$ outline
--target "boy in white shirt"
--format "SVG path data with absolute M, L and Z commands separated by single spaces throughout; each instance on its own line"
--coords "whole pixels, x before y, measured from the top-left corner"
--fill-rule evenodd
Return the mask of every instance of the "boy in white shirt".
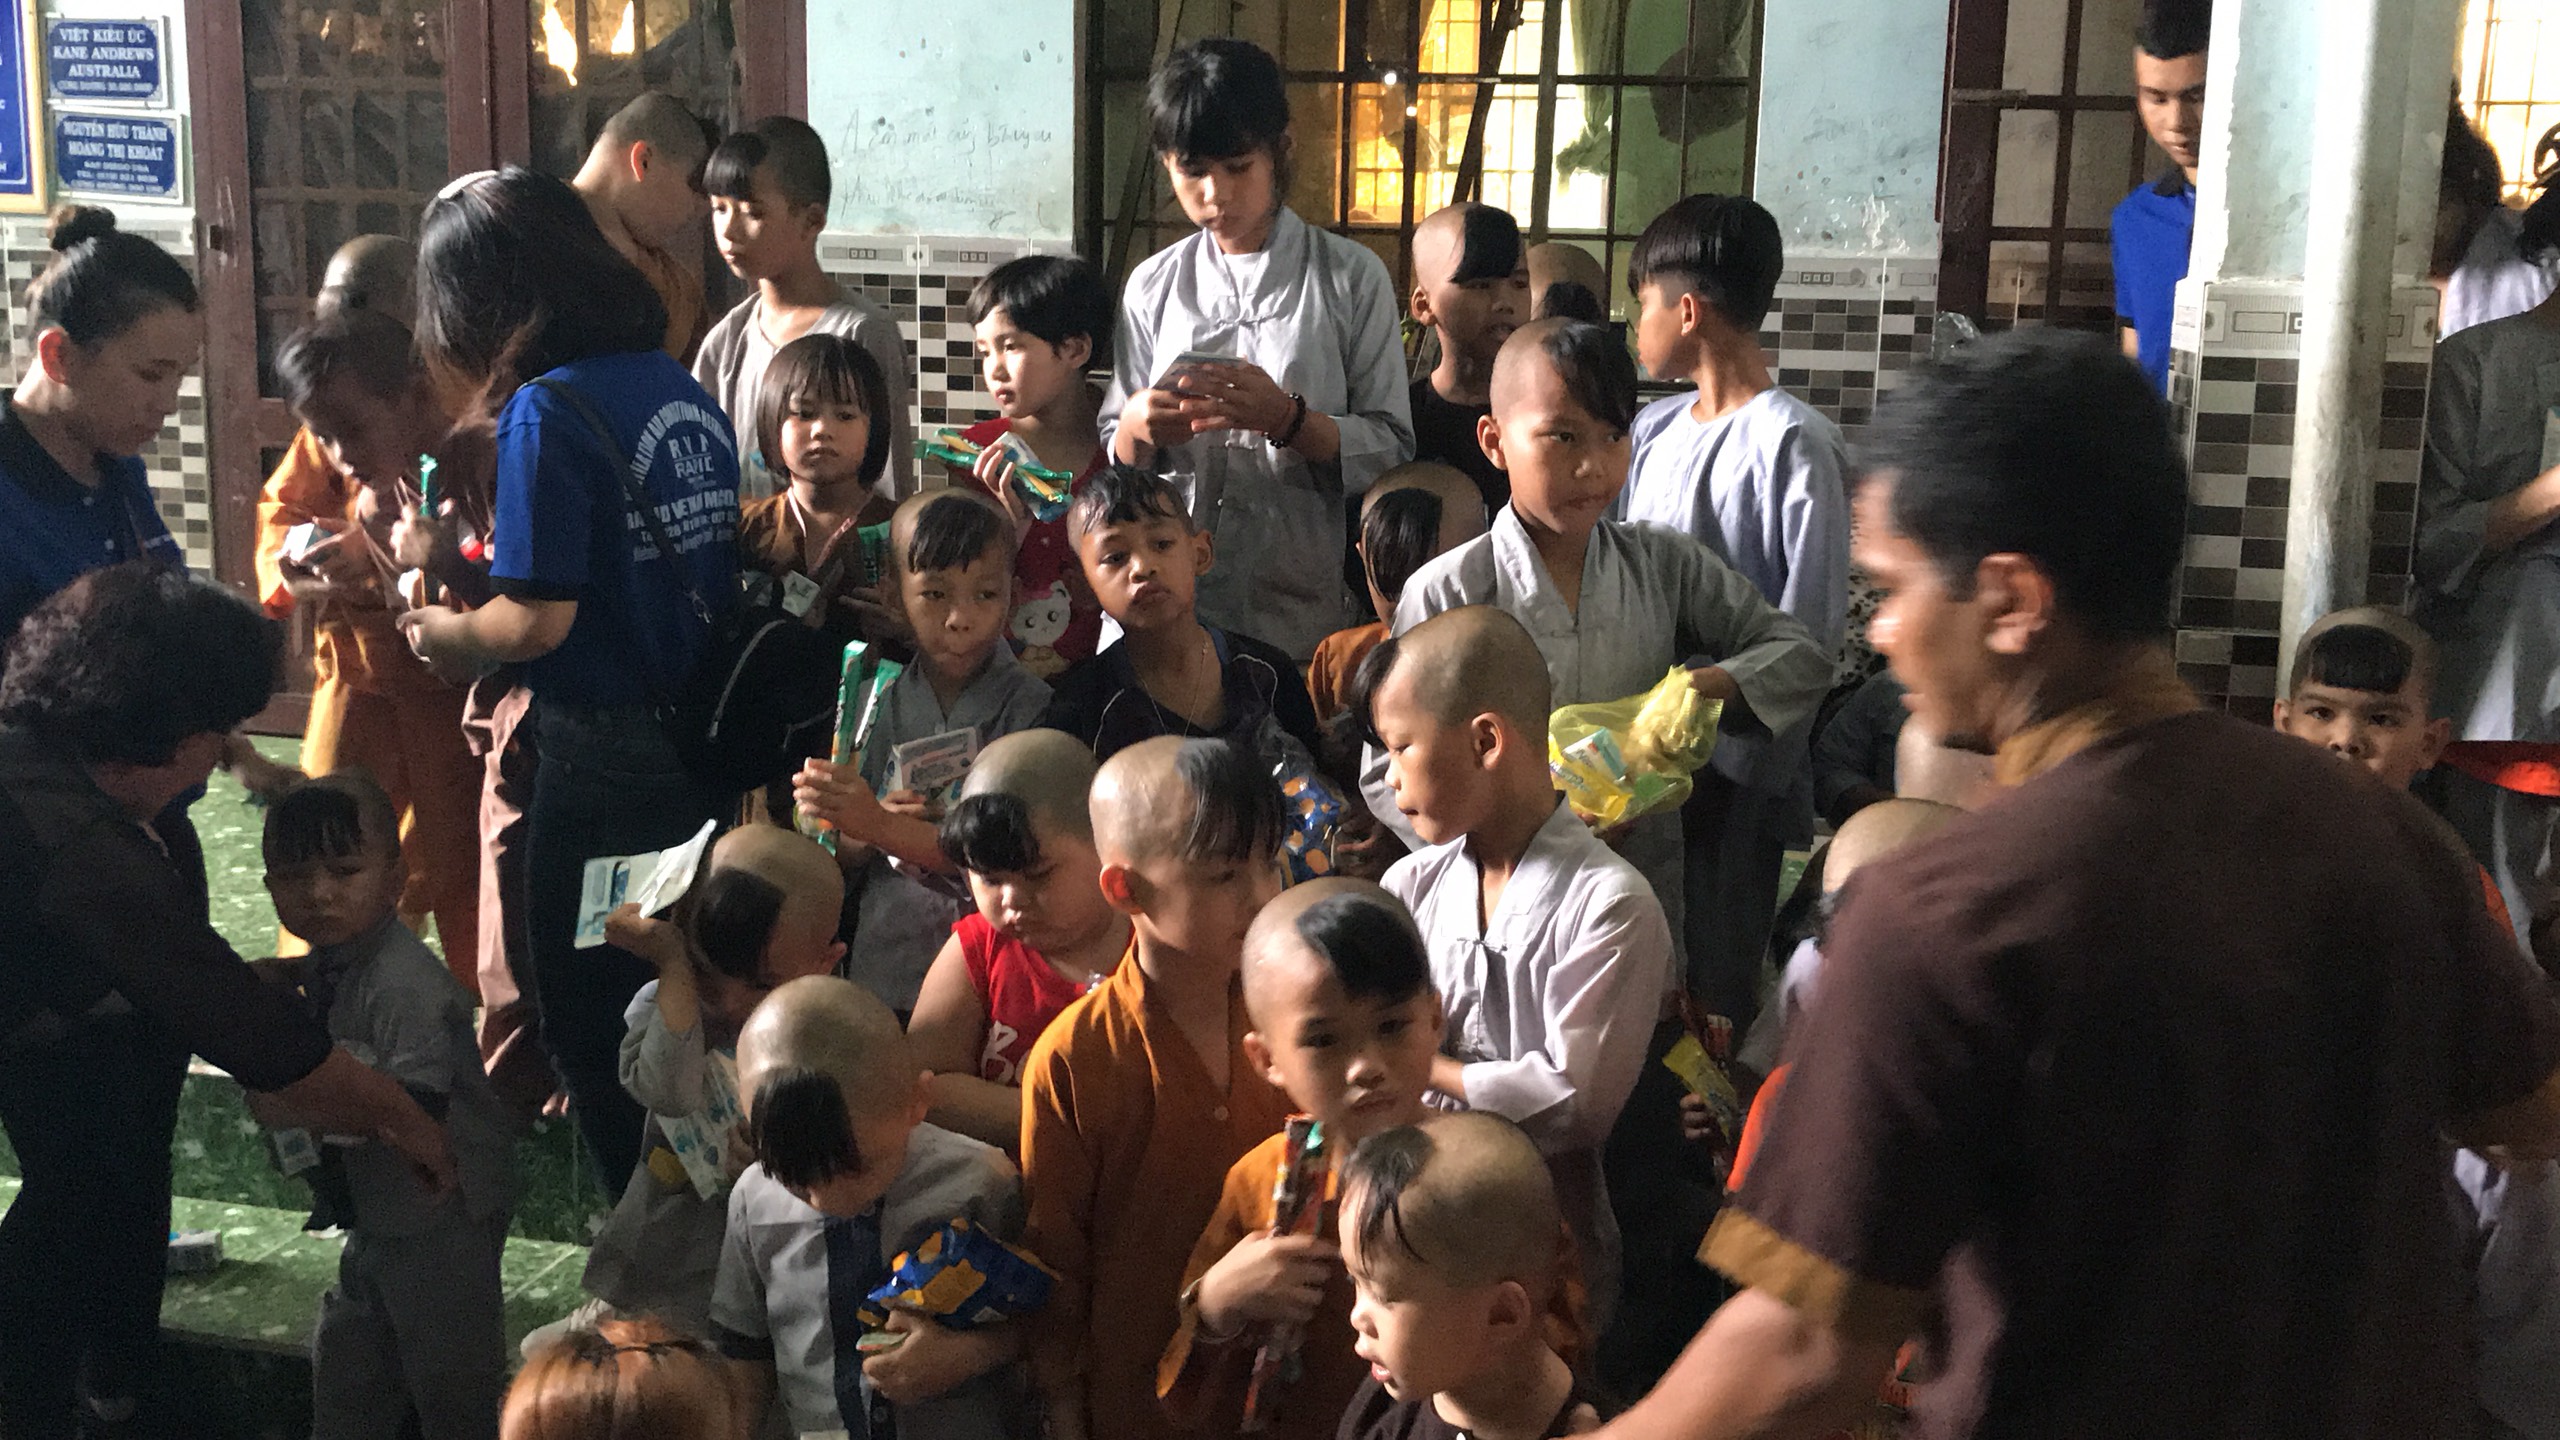
M 1827 656 L 1838 656 L 1846 629 L 1849 539 L 1845 446 L 1836 425 L 1770 381 L 1768 356 L 1756 340 L 1784 262 L 1779 226 L 1769 212 L 1748 197 L 1701 194 L 1678 201 L 1648 226 L 1629 257 L 1629 283 L 1640 306 L 1635 335 L 1639 363 L 1655 378 L 1695 385 L 1641 410 L 1632 430 L 1635 452 L 1620 513 L 1692 535 L 1806 628 Z M 1686 943 L 1693 982 L 1707 1008 L 1747 1024 L 1773 916 L 1783 852 L 1813 839 L 1809 718 L 1776 734 L 1726 736 L 1683 814 L 1687 863 Z
M 1492 607 L 1468 606 L 1442 613 L 1383 643 L 1363 667 L 1365 719 L 1387 759 L 1386 782 L 1398 810 L 1427 846 L 1390 867 L 1382 884 L 1410 907 L 1428 947 L 1433 979 L 1447 1006 L 1448 1030 L 1430 1083 L 1446 1099 L 1502 1115 L 1522 1126 L 1554 1167 L 1567 1218 L 1586 1260 L 1592 1330 L 1604 1328 L 1617 1290 L 1618 1236 L 1601 1173 L 1600 1150 L 1636 1082 L 1671 975 L 1671 930 L 1646 880 L 1559 802 L 1548 768 L 1545 728 L 1553 694 L 1540 648 L 1520 622 Z

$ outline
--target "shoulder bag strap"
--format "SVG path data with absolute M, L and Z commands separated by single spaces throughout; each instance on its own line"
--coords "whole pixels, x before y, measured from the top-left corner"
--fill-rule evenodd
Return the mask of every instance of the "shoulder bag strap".
M 669 573 L 706 627 L 714 624 L 714 610 L 677 561 L 677 552 L 655 512 L 655 506 L 633 471 L 632 458 L 595 405 L 576 387 L 547 377 L 539 377 L 530 382 L 558 396 L 576 412 L 604 444 L 609 458 L 613 458 L 628 507 L 638 515 L 645 530 L 669 565 Z

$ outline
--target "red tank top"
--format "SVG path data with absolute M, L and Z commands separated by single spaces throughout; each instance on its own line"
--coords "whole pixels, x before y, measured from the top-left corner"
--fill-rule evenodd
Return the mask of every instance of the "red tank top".
M 988 1024 L 979 1062 L 980 1078 L 993 1083 L 1019 1087 L 1021 1066 L 1048 1023 L 1086 990 L 1063 977 L 1043 957 L 1016 938 L 1004 935 L 973 910 L 956 923 L 953 932 L 961 944 L 971 985 L 987 1011 Z

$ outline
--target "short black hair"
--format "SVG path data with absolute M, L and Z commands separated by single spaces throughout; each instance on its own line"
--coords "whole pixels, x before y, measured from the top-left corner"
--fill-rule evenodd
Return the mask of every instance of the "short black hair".
M 2210 0 L 2147 0 L 2136 34 L 2136 46 L 2144 53 L 2161 60 L 2172 60 L 2206 51 L 2210 38 L 2212 12 Z
M 703 170 L 702 187 L 706 195 L 741 201 L 753 200 L 753 176 L 760 167 L 769 167 L 774 185 L 788 204 L 824 208 L 830 203 L 832 180 L 828 154 L 822 137 L 805 122 L 789 116 L 767 116 L 727 136 L 712 150 Z
M 702 877 L 690 900 L 688 928 L 698 954 L 711 972 L 736 980 L 759 984 L 764 977 L 764 955 L 788 898 L 770 879 L 741 868 L 714 868 Z
M 90 349 L 119 335 L 152 312 L 171 305 L 193 314 L 200 308 L 198 289 L 184 266 L 160 246 L 145 237 L 119 229 L 113 212 L 97 206 L 67 205 L 53 212 L 48 237 L 52 258 L 27 288 L 31 336 L 48 328 L 60 328 L 73 342 Z
M 1362 1255 L 1376 1255 L 1389 1238 L 1410 1258 L 1429 1265 L 1433 1258 L 1422 1255 L 1410 1237 L 1402 1210 L 1402 1197 L 1427 1168 L 1437 1148 L 1433 1137 L 1419 1125 L 1404 1125 L 1366 1138 L 1346 1157 L 1337 1192 L 1357 1200 L 1338 1220 L 1343 1232 L 1356 1238 Z
M 1194 810 L 1190 826 L 1175 849 L 1182 859 L 1198 863 L 1268 864 L 1276 859 L 1285 829 L 1283 797 L 1270 768 L 1245 748 L 1223 739 L 1184 739 L 1175 757 L 1175 771 L 1193 798 Z
M 1360 539 L 1370 581 L 1391 605 L 1399 600 L 1409 578 L 1437 554 L 1444 504 L 1439 494 L 1417 485 L 1391 491 L 1375 499 L 1361 520 Z
M 1569 396 L 1589 414 L 1622 432 L 1631 429 L 1639 408 L 1635 363 L 1622 337 L 1604 325 L 1569 320 L 1541 333 L 1535 341 L 1561 380 Z
M 1231 37 L 1214 36 L 1195 40 L 1173 52 L 1151 77 L 1146 94 L 1147 121 L 1152 151 L 1184 163 L 1230 159 L 1260 150 L 1270 152 L 1278 162 L 1286 148 L 1291 112 L 1282 73 L 1275 59 L 1258 45 Z
M 1014 555 L 1014 534 L 1009 518 L 980 490 L 949 489 L 928 499 L 913 514 L 906 551 L 897 558 L 906 574 L 964 567 L 992 551 L 998 555 L 1001 568 L 1010 574 Z
M 1166 478 L 1139 467 L 1113 463 L 1092 478 L 1076 496 L 1068 517 L 1069 535 L 1077 538 L 1109 525 L 1131 524 L 1156 519 L 1177 520 L 1188 530 L 1196 527 L 1182 491 Z
M 1363 891 L 1344 891 L 1316 901 L 1299 914 L 1294 927 L 1300 939 L 1329 966 L 1347 994 L 1353 999 L 1399 1003 L 1429 991 L 1432 980 L 1426 947 L 1409 913 L 1396 900 Z
M 957 867 L 980 875 L 1025 873 L 1039 866 L 1042 855 L 1029 806 L 1017 795 L 991 791 L 962 797 L 948 809 L 938 828 L 938 840 L 947 858 Z
M 1769 311 L 1784 264 L 1783 242 L 1777 221 L 1767 209 L 1746 195 L 1696 194 L 1675 202 L 1647 225 L 1630 253 L 1627 272 L 1630 295 L 1651 283 L 1678 283 L 1693 289 L 1733 327 L 1746 333 L 1756 332 Z
M 370 841 L 380 841 L 394 856 L 400 852 L 399 812 L 381 786 L 360 771 L 345 770 L 299 781 L 270 803 L 264 820 L 261 843 L 263 859 L 271 866 L 364 854 Z
M 2297 649 L 2287 694 L 2297 694 L 2305 684 L 2317 684 L 2341 689 L 2382 693 L 2397 693 L 2419 666 L 2416 651 L 2406 640 L 2376 626 L 2339 623 L 2303 641 Z
M 1987 555 L 2013 551 L 2028 557 L 2053 581 L 2059 607 L 2100 638 L 2150 638 L 2168 634 L 2185 529 L 2187 474 L 2159 391 L 2113 343 L 2091 334 L 2032 326 L 1982 339 L 1920 369 L 1878 409 L 1862 452 L 1863 471 L 1890 479 L 1892 524 L 1930 555 L 1953 594 L 1970 595 L 1977 565 Z
M 1558 318 L 1603 324 L 1608 320 L 1607 309 L 1601 298 L 1587 286 L 1577 281 L 1561 280 L 1551 283 L 1536 301 L 1534 319 Z
M 266 706 L 278 683 L 283 649 L 283 629 L 234 591 L 149 562 L 133 562 L 88 572 L 38 606 L 22 624 L 10 646 L 5 676 L 0 676 L 0 723 L 24 728 L 80 760 L 152 766 L 170 763 L 180 744 L 203 733 L 227 734 Z
M 783 346 L 771 359 L 759 384 L 754 418 L 756 443 L 767 469 L 787 483 L 787 466 L 781 451 L 781 430 L 794 402 L 805 394 L 822 404 L 852 402 L 865 416 L 868 434 L 858 477 L 866 487 L 876 486 L 888 466 L 893 426 L 888 381 L 876 358 L 849 337 L 813 330 Z
M 2505 184 L 2502 164 L 2495 150 L 2474 126 L 2457 101 L 2449 105 L 2440 176 L 2440 199 L 2456 201 L 2470 208 L 2484 211 L 2501 204 Z
M 427 206 L 419 239 L 417 338 L 429 366 L 451 390 L 479 391 L 480 402 L 502 401 L 526 380 L 582 358 L 658 350 L 668 327 L 666 304 L 640 271 L 606 239 L 583 199 L 563 181 L 519 165 L 451 185 Z
M 980 324 L 1000 308 L 1016 327 L 1056 347 L 1081 336 L 1090 342 L 1098 364 L 1116 324 L 1116 297 L 1092 264 L 1074 255 L 1028 255 L 1009 261 L 983 276 L 972 289 L 967 310 L 971 325 Z
M 757 1087 L 749 1108 L 747 1135 L 750 1148 L 769 1176 L 789 1189 L 804 1190 L 865 1168 L 845 1099 L 836 1079 L 821 1070 L 799 1066 L 777 1066 L 766 1072 Z
M 363 309 L 340 309 L 324 314 L 288 337 L 274 360 L 278 388 L 288 407 L 300 413 L 327 383 L 342 376 L 354 380 L 369 394 L 388 401 L 405 397 L 423 373 L 410 330 L 385 313 Z

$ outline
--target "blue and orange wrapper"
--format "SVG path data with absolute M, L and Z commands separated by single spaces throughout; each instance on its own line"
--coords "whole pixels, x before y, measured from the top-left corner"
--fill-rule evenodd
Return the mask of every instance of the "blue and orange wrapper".
M 1310 769 L 1288 769 L 1279 777 L 1284 803 L 1283 847 L 1293 884 L 1334 874 L 1333 846 L 1347 811 L 1343 800 L 1321 776 Z
M 925 1316 L 952 1330 L 968 1330 L 1035 1313 L 1047 1305 L 1056 1275 L 1030 1255 L 993 1237 L 964 1218 L 953 1220 L 913 1250 L 897 1256 L 890 1280 L 872 1292 L 857 1317 L 873 1330 L 885 1325 L 892 1310 L 903 1310 Z

